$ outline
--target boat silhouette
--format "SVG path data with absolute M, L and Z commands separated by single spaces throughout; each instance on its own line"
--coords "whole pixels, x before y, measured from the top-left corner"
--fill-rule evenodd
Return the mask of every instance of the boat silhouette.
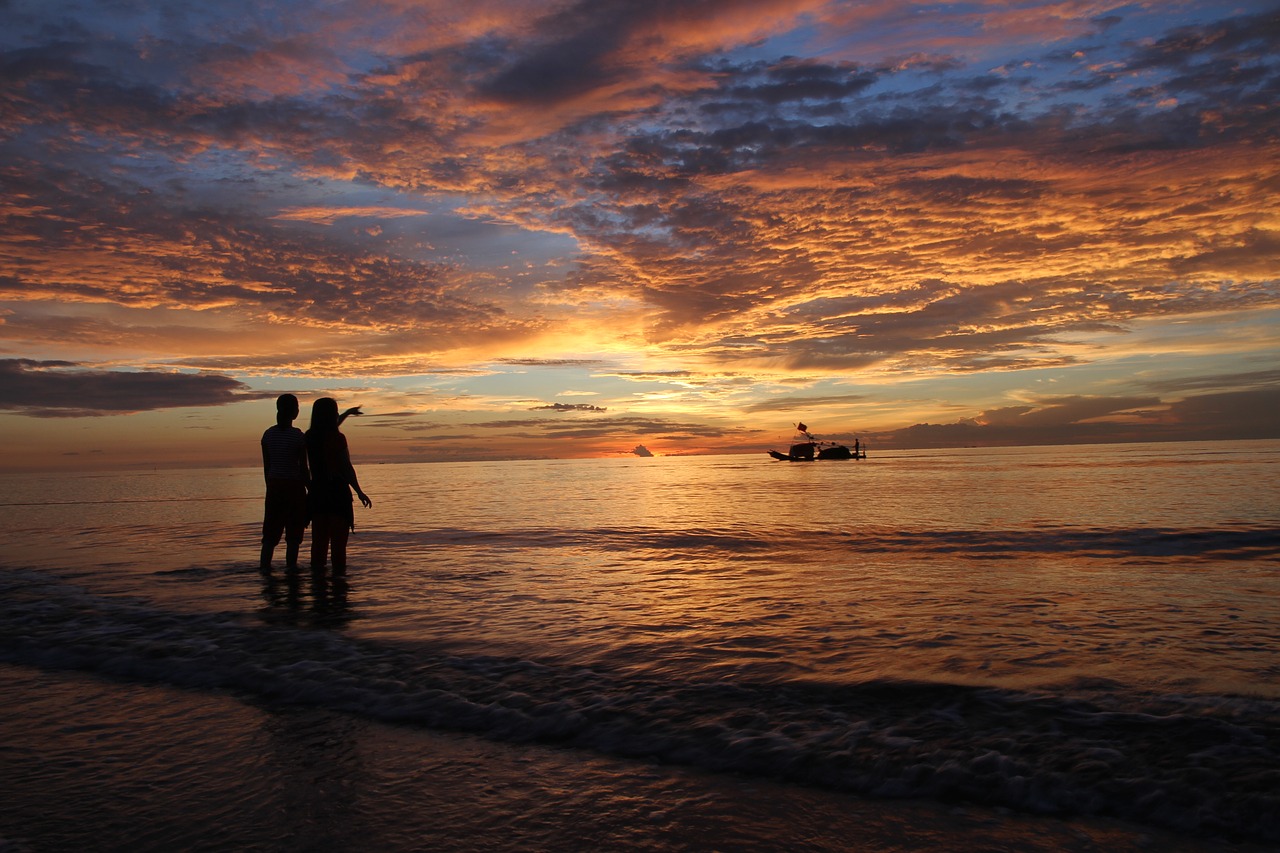
M 866 452 L 859 439 L 855 439 L 853 448 L 836 442 L 819 440 L 809 432 L 805 424 L 801 423 L 795 427 L 805 440 L 791 445 L 787 453 L 771 450 L 767 452 L 774 460 L 794 462 L 798 461 L 833 460 L 861 459 L 866 458 Z

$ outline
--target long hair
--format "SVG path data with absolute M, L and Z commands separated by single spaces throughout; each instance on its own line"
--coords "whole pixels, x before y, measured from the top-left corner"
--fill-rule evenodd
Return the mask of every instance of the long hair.
M 339 418 L 338 405 L 335 399 L 327 397 L 323 397 L 316 400 L 313 405 L 309 432 L 318 434 L 338 432 L 339 427 Z

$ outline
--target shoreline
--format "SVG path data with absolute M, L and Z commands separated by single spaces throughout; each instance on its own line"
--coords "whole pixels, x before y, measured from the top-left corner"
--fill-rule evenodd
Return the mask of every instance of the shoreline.
M 562 748 L 497 742 L 474 736 L 385 723 L 330 710 L 246 702 L 232 695 L 111 680 L 80 672 L 55 672 L 2 663 L 0 681 L 10 700 L 0 712 L 1 793 L 6 806 L 0 824 L 2 849 L 382 849 L 500 850 L 605 847 L 616 850 L 786 849 L 820 851 L 954 850 L 1089 851 L 1161 850 L 1188 853 L 1228 849 L 1247 852 L 1266 849 L 1251 843 L 1192 837 L 1106 818 L 1041 817 L 998 809 L 915 800 L 873 799 L 730 773 L 722 774 Z

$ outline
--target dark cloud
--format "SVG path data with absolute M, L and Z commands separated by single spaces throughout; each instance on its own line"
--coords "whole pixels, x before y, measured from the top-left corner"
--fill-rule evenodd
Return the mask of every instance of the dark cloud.
M 1245 391 L 1238 391 L 1192 396 L 1171 404 L 1170 410 L 1178 425 L 1188 437 L 1209 439 L 1224 438 L 1255 439 L 1280 439 L 1280 388 L 1272 387 Z
M 777 63 L 759 67 L 759 74 L 740 73 L 736 76 L 743 78 L 740 84 L 729 89 L 727 93 L 741 102 L 777 105 L 807 101 L 839 101 L 863 92 L 877 82 L 887 69 L 867 69 L 852 63 L 835 65 L 812 60 L 789 57 Z
M 1170 67 L 1185 70 L 1220 57 L 1230 57 L 1238 69 L 1242 60 L 1273 60 L 1280 51 L 1280 11 L 1273 11 L 1267 14 L 1233 16 L 1202 25 L 1180 27 L 1157 39 L 1135 46 L 1133 56 L 1128 63 L 1129 70 L 1145 70 L 1164 67 Z
M 612 372 L 605 375 L 640 381 L 662 381 L 692 379 L 698 378 L 699 374 L 686 370 L 671 370 L 667 371 L 622 371 Z
M 132 413 L 173 408 L 218 406 L 242 401 L 275 398 L 275 392 L 255 392 L 242 382 L 221 375 L 144 372 L 124 372 L 90 369 L 66 361 L 38 361 L 26 359 L 0 359 L 0 408 L 33 417 L 82 417 Z
M 985 411 L 977 419 L 982 425 L 998 428 L 1006 427 L 1036 429 L 1066 426 L 1122 412 L 1151 408 L 1160 404 L 1160 399 L 1153 397 L 1096 397 L 1072 396 L 1038 401 L 1035 405 L 1017 406 Z
M 1280 438 L 1280 388 L 1270 388 L 1197 395 L 1166 403 L 1155 397 L 1084 397 L 1051 398 L 1030 404 L 992 410 L 949 424 L 921 424 L 875 435 L 875 443 L 890 447 L 951 447 L 1044 444 L 1076 444 L 1172 440 L 1232 440 Z
M 553 411 L 558 413 L 582 411 L 591 412 L 602 412 L 607 411 L 607 408 L 588 404 L 569 404 L 556 402 L 555 403 L 537 406 L 529 409 L 531 411 Z
M 489 56 L 501 60 L 500 67 L 478 86 L 480 95 L 514 104 L 542 106 L 551 105 L 632 80 L 644 86 L 649 66 L 659 59 L 674 65 L 696 62 L 705 48 L 694 36 L 692 45 L 686 43 L 691 33 L 723 26 L 725 20 L 769 9 L 773 0 L 706 0 L 694 4 L 679 0 L 578 0 L 539 18 L 521 38 L 490 46 Z
M 1156 392 L 1187 392 L 1213 390 L 1222 391 L 1226 389 L 1255 391 L 1269 388 L 1280 387 L 1280 368 L 1258 371 L 1202 375 L 1147 381 L 1146 386 Z
M 590 367 L 605 363 L 597 359 L 559 359 L 531 358 L 503 358 L 495 359 L 495 363 L 516 366 L 545 367 Z
M 552 103 L 581 94 L 618 79 L 623 70 L 607 61 L 624 39 L 626 23 L 643 4 L 626 3 L 619 0 L 595 0 L 590 3 L 578 3 L 545 19 L 540 29 L 556 34 L 556 38 L 528 47 L 512 44 L 506 45 L 511 60 L 479 88 L 482 95 L 505 101 L 525 103 Z
M 1242 273 L 1268 277 L 1274 275 L 1276 258 L 1280 258 L 1280 231 L 1253 229 L 1242 235 L 1232 235 L 1230 242 L 1206 247 L 1204 251 L 1188 255 L 1173 262 L 1172 267 L 1179 272 L 1214 271 L 1225 269 L 1237 270 Z

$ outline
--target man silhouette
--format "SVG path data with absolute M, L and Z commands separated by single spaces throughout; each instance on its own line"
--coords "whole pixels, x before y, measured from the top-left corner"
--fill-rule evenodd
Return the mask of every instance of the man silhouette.
M 286 544 L 286 567 L 292 571 L 297 570 L 299 549 L 308 520 L 306 500 L 309 477 L 304 433 L 292 425 L 299 413 L 299 402 L 293 394 L 282 394 L 277 399 L 276 424 L 265 431 L 261 440 L 266 493 L 261 545 L 260 567 L 263 572 L 270 572 L 273 553 L 283 534 Z

